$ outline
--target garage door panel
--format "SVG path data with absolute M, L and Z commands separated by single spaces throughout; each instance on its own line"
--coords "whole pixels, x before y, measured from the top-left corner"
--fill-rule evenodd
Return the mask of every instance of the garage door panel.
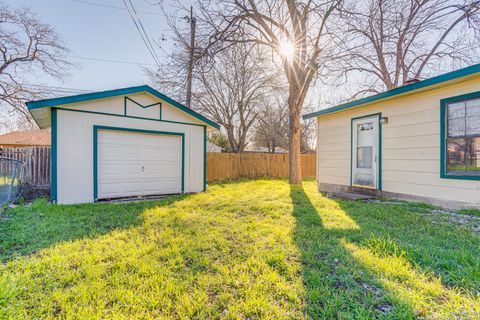
M 100 176 L 115 176 L 119 174 L 119 168 L 111 165 L 106 165 L 105 167 L 104 165 L 102 172 Z
M 178 162 L 162 162 L 164 163 L 149 164 L 144 166 L 144 173 L 147 174 L 157 174 L 161 175 L 168 174 L 173 174 L 176 176 L 180 175 L 179 174 L 179 169 Z
M 133 164 L 129 163 L 122 166 L 121 167 L 121 173 L 127 175 L 133 175 L 134 178 L 141 174 L 141 167 L 140 169 L 138 162 L 137 164 Z
M 129 195 L 138 195 L 142 193 L 141 191 L 143 191 L 143 184 L 137 180 L 135 181 L 124 181 L 121 183 L 122 187 L 122 191 L 123 191 Z
M 180 193 L 182 176 L 181 167 L 182 163 L 181 146 L 182 141 L 180 136 L 105 130 L 99 130 L 98 135 L 98 199 L 108 198 L 163 194 Z
M 120 194 L 121 189 L 119 184 L 115 183 L 106 183 L 101 187 L 103 187 L 103 191 L 110 194 L 114 195 L 116 194 Z
M 150 152 L 146 151 L 145 153 L 144 160 L 158 161 L 156 160 L 161 157 L 163 162 L 164 161 L 177 162 L 180 160 L 181 156 L 179 153 L 172 151 L 166 150 L 162 152 Z
M 106 161 L 103 163 L 101 175 L 115 175 L 119 176 L 123 174 L 128 174 L 137 175 L 141 174 L 141 167 L 139 167 L 138 163 L 125 163 L 123 164 L 119 161 Z
M 145 135 L 144 139 L 142 141 L 142 145 L 145 146 L 150 146 L 156 148 L 167 148 L 165 147 L 177 148 L 177 141 L 179 137 L 172 137 L 175 139 L 166 139 L 160 140 L 154 135 L 148 135 L 150 136 Z M 171 137 L 173 136 L 168 136 Z
M 99 154 L 103 159 L 107 160 L 128 159 L 133 160 L 137 160 L 141 159 L 142 148 L 139 146 L 114 146 L 109 144 L 105 144 L 101 143 L 101 146 Z
M 154 192 L 159 191 L 157 190 L 162 190 L 162 193 L 166 194 L 167 193 L 178 193 L 178 184 L 176 179 L 174 178 L 166 178 L 161 181 L 161 182 L 157 180 L 158 181 L 145 181 L 145 192 L 151 194 L 155 194 Z

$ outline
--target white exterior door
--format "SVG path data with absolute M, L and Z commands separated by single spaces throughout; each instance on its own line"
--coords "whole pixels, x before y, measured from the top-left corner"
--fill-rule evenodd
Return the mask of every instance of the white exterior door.
M 98 146 L 97 164 L 98 172 L 98 199 L 181 193 L 182 175 L 182 158 L 181 137 L 172 135 L 139 133 L 124 131 L 99 130 L 98 135 Z
M 379 153 L 379 120 L 378 116 L 374 116 L 352 120 L 352 186 L 361 187 L 376 189 L 378 188 Z

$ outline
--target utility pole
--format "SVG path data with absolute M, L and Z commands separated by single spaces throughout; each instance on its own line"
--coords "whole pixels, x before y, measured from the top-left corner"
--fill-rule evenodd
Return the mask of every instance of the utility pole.
M 193 15 L 193 6 L 191 6 L 190 11 L 190 17 L 189 21 L 190 25 L 190 37 L 189 58 L 188 65 L 187 82 L 186 105 L 189 108 L 191 108 L 192 83 L 193 77 L 194 56 L 195 44 L 196 19 Z

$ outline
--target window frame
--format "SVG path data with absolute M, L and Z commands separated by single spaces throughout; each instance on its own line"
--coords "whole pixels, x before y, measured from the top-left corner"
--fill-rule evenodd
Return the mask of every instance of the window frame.
M 480 181 L 480 174 L 478 175 L 462 173 L 448 173 L 447 168 L 447 140 L 448 126 L 447 105 L 451 103 L 472 100 L 480 98 L 480 91 L 470 93 L 446 98 L 440 100 L 440 124 L 441 128 L 440 133 L 440 150 L 441 154 L 440 165 L 440 177 L 444 179 L 476 180 Z

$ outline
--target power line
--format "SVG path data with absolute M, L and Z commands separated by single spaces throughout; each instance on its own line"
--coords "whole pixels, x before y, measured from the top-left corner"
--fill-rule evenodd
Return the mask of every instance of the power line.
M 146 33 L 144 35 L 140 29 L 139 23 L 138 23 L 133 14 L 132 11 L 127 4 L 128 3 L 124 0 L 123 1 L 123 2 L 137 30 L 140 35 L 150 54 L 157 65 L 158 68 L 160 68 L 160 64 L 159 61 L 151 47 L 150 48 L 149 43 L 151 44 Z
M 135 15 L 146 38 L 154 54 L 158 61 L 158 57 L 156 53 L 155 49 L 150 40 L 142 22 L 140 18 L 137 13 L 136 9 L 132 2 L 132 0 L 128 0 L 133 11 Z
M 122 7 L 115 6 L 101 3 L 83 0 L 72 0 L 72 1 L 89 5 L 107 8 L 111 9 L 115 9 L 119 10 L 126 11 L 126 9 Z M 145 11 L 140 11 L 140 10 L 137 12 L 144 14 L 160 16 L 164 16 L 163 15 L 162 13 L 157 13 Z
M 106 62 L 117 63 L 121 64 L 140 65 L 151 66 L 155 66 L 156 64 L 147 63 L 143 62 L 139 62 L 123 60 L 110 59 L 104 58 L 90 57 L 78 56 L 74 55 L 70 55 L 70 57 L 85 60 L 89 60 L 93 61 Z
M 91 92 L 94 90 L 89 90 L 73 88 L 56 86 L 41 85 L 37 84 L 27 83 L 21 83 L 19 84 L 27 87 L 36 88 L 37 88 L 45 90 L 50 92 L 69 93 L 86 93 Z

